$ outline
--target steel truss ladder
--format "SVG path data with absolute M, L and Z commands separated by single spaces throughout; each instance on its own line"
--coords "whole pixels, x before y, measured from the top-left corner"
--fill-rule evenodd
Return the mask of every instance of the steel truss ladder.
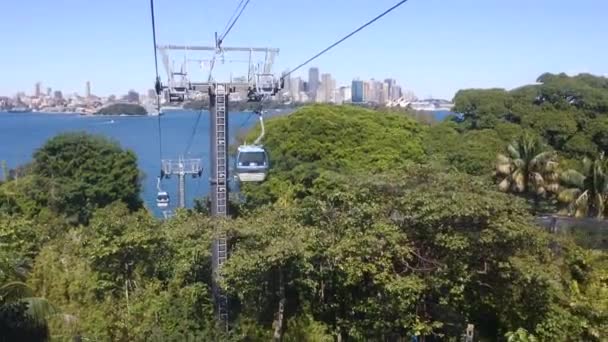
M 228 98 L 227 88 L 225 84 L 215 84 L 216 106 L 216 120 L 215 124 L 216 128 L 216 164 L 217 170 L 216 187 L 216 217 L 227 217 L 228 196 L 227 176 L 227 150 L 226 145 L 228 140 L 226 127 L 227 119 L 226 106 Z M 218 271 L 227 259 L 228 253 L 227 238 L 224 233 L 217 237 L 217 238 L 217 264 L 218 266 Z M 220 321 L 227 327 L 228 319 L 228 302 L 226 294 L 221 290 L 217 292 L 218 299 L 217 307 Z

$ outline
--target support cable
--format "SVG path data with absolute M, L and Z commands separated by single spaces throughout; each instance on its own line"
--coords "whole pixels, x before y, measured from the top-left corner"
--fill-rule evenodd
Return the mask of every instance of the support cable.
M 229 26 L 227 30 L 221 35 L 217 42 L 217 47 L 221 48 L 222 43 L 226 37 L 230 32 L 238 20 L 250 1 L 251 0 L 246 0 L 240 11 Z M 240 6 L 243 1 L 241 1 L 235 12 L 235 14 L 238 10 Z
M 228 28 L 240 9 L 245 0 L 240 0 L 239 4 L 238 5 L 235 9 L 232 15 L 226 24 L 224 29 L 223 31 L 224 33 L 228 32 Z
M 156 78 L 155 85 L 157 110 L 158 122 L 158 132 L 159 150 L 159 154 L 161 165 L 161 171 L 162 169 L 162 136 L 160 102 L 160 97 L 162 90 L 162 86 L 159 75 L 158 70 L 157 43 L 156 38 L 155 20 L 154 5 L 153 0 L 150 0 L 151 20 L 152 25 L 153 41 L 154 54 L 155 66 L 155 72 Z
M 408 1 L 409 0 L 402 0 L 396 4 L 379 15 L 373 19 L 369 21 L 357 29 L 331 45 L 315 55 L 299 65 L 292 70 L 281 76 L 281 80 L 283 80 L 288 76 L 322 55 L 328 51 L 341 43 L 357 33 L 389 13 L 394 10 Z
M 196 135 L 200 120 L 202 115 L 203 109 L 201 108 L 198 112 L 197 117 L 190 136 L 188 140 L 187 146 L 184 155 L 188 155 L 192 146 L 195 136 Z

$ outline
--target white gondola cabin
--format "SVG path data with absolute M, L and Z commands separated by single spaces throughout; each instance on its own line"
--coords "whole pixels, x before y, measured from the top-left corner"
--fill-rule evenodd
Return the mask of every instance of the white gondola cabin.
M 157 194 L 156 203 L 157 201 L 157 206 L 160 208 L 165 208 L 169 206 L 170 202 L 170 198 L 167 192 L 163 191 L 159 191 Z
M 267 151 L 260 145 L 243 145 L 238 148 L 238 151 L 236 161 L 236 168 L 235 168 L 237 176 L 241 182 L 261 182 L 265 180 L 268 173 L 269 165 L 269 159 Z
M 268 96 L 274 95 L 276 86 L 273 74 L 257 74 L 256 87 L 257 93 L 261 95 Z

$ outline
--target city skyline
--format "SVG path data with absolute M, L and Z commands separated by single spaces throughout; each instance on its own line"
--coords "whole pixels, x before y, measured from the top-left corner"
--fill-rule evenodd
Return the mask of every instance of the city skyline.
M 40 81 L 34 83 L 32 93 L 22 89 L 16 90 L 9 94 L 0 94 L 0 97 L 7 97 L 11 98 L 16 96 L 23 95 L 35 97 L 42 97 L 43 92 L 49 98 L 54 90 L 58 91 L 67 96 L 77 95 L 85 98 L 96 97 L 103 98 L 118 95 L 114 93 L 110 94 L 97 94 L 93 91 L 92 82 L 87 80 L 83 86 L 84 90 L 80 91 L 68 92 L 51 87 L 47 87 L 47 83 Z M 311 80 L 316 74 L 317 84 L 305 91 L 316 95 L 319 90 L 325 91 L 324 98 L 325 100 L 320 102 L 330 102 L 329 100 L 333 95 L 329 94 L 330 90 L 338 90 L 345 87 L 351 88 L 352 81 L 343 84 L 338 84 L 330 72 L 320 72 L 318 67 L 312 67 L 307 70 L 308 76 L 307 81 L 303 81 L 310 87 Z M 124 94 L 130 91 L 135 91 L 141 94 L 145 94 L 151 98 L 150 92 L 153 92 L 153 89 L 137 89 L 129 88 Z M 383 80 L 388 83 L 389 81 L 397 85 L 398 81 L 391 78 L 387 78 Z M 286 83 L 284 91 L 291 92 L 290 84 Z M 289 79 L 296 80 L 301 80 L 301 77 L 289 77 Z M 374 82 L 376 78 L 372 78 L 368 81 Z M 358 77 L 354 77 L 353 81 L 359 79 Z M 46 91 L 42 92 L 43 87 Z M 241 78 L 235 78 L 236 81 Z M 329 89 L 328 86 L 328 79 L 329 81 Z M 401 91 L 401 86 L 398 87 Z
M 313 62 L 321 70 L 330 70 L 337 84 L 347 84 L 354 78 L 390 77 L 398 80 L 418 94 L 450 99 L 458 89 L 500 87 L 508 89 L 533 82 L 543 72 L 608 74 L 608 67 L 601 57 L 608 53 L 608 45 L 600 44 L 608 33 L 608 23 L 602 14 L 608 12 L 608 3 L 597 0 L 580 0 L 574 7 L 564 0 L 516 0 L 508 2 L 469 0 L 454 2 L 435 0 L 411 1 Z M 2 11 L 7 14 L 0 24 L 0 30 L 6 33 L 3 45 L 11 48 L 0 56 L 3 74 L 0 80 L 0 94 L 30 89 L 39 80 L 47 80 L 49 87 L 69 93 L 80 90 L 87 79 L 94 83 L 94 94 L 122 94 L 133 88 L 141 92 L 153 86 L 155 76 L 148 3 L 142 2 L 45 2 L 25 0 L 5 4 Z M 273 71 L 278 72 L 292 68 L 393 4 L 395 0 L 339 0 L 332 2 L 312 0 L 305 3 L 253 0 L 226 41 L 224 45 L 267 46 L 281 48 Z M 179 0 L 179 6 L 168 0 L 156 0 L 158 43 L 184 43 L 210 45 L 215 31 L 221 31 L 238 2 L 210 2 L 195 0 Z M 270 31 L 260 23 L 277 22 Z M 307 70 L 301 70 L 293 76 L 306 77 Z

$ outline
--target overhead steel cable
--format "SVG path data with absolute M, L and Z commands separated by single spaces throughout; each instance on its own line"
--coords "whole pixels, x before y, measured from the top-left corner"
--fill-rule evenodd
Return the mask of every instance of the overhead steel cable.
M 158 71 L 157 45 L 156 36 L 155 24 L 155 20 L 154 5 L 153 0 L 150 0 L 151 20 L 152 24 L 153 42 L 156 80 L 155 85 L 157 110 L 158 122 L 158 130 L 159 152 L 159 156 L 161 160 L 161 170 L 162 168 L 162 137 L 160 105 L 160 95 L 162 91 L 162 87 Z
M 231 23 L 239 11 L 239 10 L 244 2 L 246 0 L 240 0 L 239 4 L 238 5 L 235 9 L 232 15 L 226 24 L 224 30 L 223 29 L 224 34 L 221 35 L 223 35 L 228 31 L 228 27 L 232 24 Z
M 226 37 L 230 32 L 238 20 L 250 1 L 251 0 L 246 0 L 243 6 L 239 9 L 240 5 L 244 2 L 242 0 L 237 7 L 236 11 L 239 11 L 237 15 L 229 26 L 227 30 L 221 35 L 217 42 L 217 46 L 220 47 L 222 42 L 223 42 Z M 234 18 L 234 13 L 233 16 Z
M 294 72 L 298 70 L 309 63 L 322 55 L 328 51 L 346 40 L 357 33 L 373 23 L 386 15 L 400 6 L 407 2 L 409 0 L 402 0 L 393 6 L 374 18 L 347 35 L 315 55 L 299 65 L 297 67 L 283 75 L 281 77 L 282 80 Z
M 188 140 L 187 146 L 184 155 L 188 155 L 192 146 L 199 124 L 202 115 L 203 109 L 200 109 L 197 115 L 197 117 L 190 136 Z

